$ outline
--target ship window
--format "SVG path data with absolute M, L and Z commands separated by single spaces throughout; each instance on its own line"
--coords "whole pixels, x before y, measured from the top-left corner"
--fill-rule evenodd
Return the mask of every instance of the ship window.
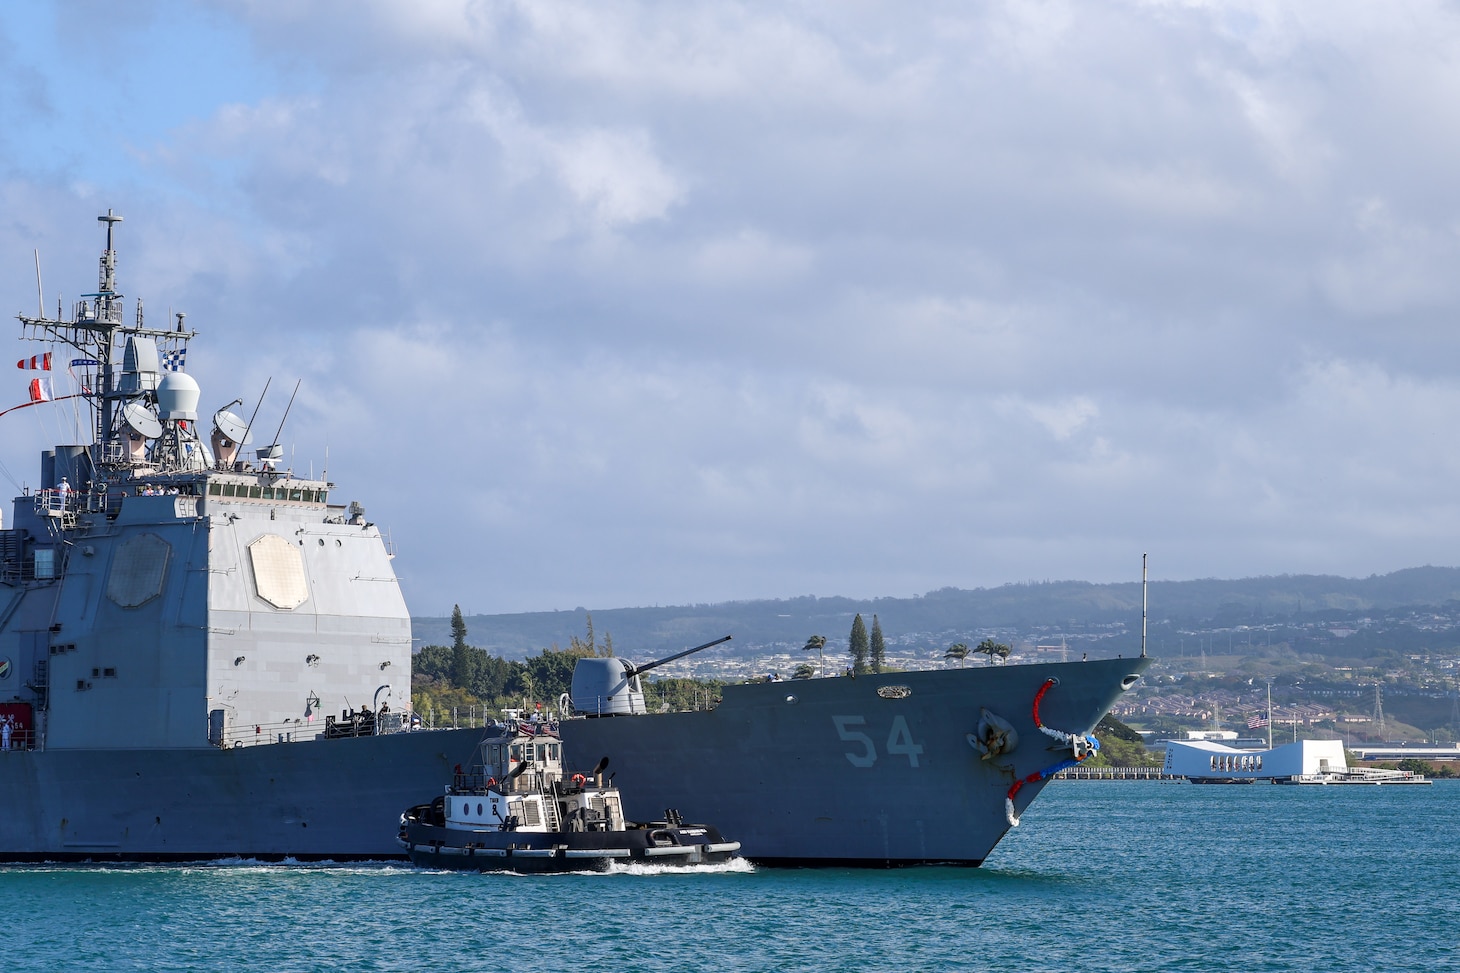
M 290 489 L 288 498 L 292 501 L 302 501 L 302 490 L 298 489 Z
M 515 744 L 510 747 L 510 752 L 512 760 L 520 760 L 522 756 L 522 746 L 519 744 Z
M 222 485 L 216 481 L 209 484 L 208 493 L 215 496 L 221 495 Z
M 262 494 L 262 488 L 256 485 L 254 485 L 249 487 L 249 497 L 253 499 L 260 499 Z
M 232 497 L 236 495 L 236 485 L 231 483 L 223 484 L 223 497 Z
M 115 668 L 106 668 L 102 671 L 105 678 L 117 678 L 117 672 Z

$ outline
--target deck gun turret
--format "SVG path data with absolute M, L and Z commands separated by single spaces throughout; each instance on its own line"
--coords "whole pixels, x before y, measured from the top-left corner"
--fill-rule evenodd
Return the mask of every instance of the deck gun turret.
M 640 678 L 643 673 L 668 663 L 730 640 L 733 636 L 728 635 L 639 666 L 622 658 L 582 658 L 576 663 L 571 685 L 571 703 L 575 714 L 587 716 L 605 716 L 647 713 Z

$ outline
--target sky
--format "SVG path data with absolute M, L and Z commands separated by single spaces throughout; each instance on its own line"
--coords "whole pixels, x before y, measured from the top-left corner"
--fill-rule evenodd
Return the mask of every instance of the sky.
M 118 212 L 119 286 L 153 317 L 181 310 L 198 333 L 187 360 L 209 411 L 237 398 L 273 427 L 299 384 L 281 439 L 296 471 L 327 477 L 388 533 L 408 603 L 416 615 L 667 605 L 808 595 L 868 598 L 1038 580 L 1137 581 L 1147 552 L 1153 580 L 1315 573 L 1361 576 L 1460 560 L 1460 178 L 1460 6 L 1453 2 L 1079 2 L 777 3 L 538 0 L 130 0 L 37 0 L 0 9 L 0 308 L 35 313 L 38 260 L 46 305 L 92 291 L 103 237 L 97 214 Z M 75 414 L 58 403 L 0 417 L 0 472 L 12 493 L 37 483 L 39 449 L 77 438 Z M 15 371 L 10 396 L 24 402 L 27 374 Z M 16 339 L 15 359 L 44 349 Z

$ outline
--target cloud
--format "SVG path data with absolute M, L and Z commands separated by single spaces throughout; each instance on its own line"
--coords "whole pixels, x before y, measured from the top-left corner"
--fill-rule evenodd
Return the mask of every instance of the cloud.
M 48 301 L 88 289 L 95 272 L 95 212 L 120 211 L 123 285 L 155 321 L 179 309 L 201 333 L 192 361 L 208 406 L 271 388 L 261 414 L 276 425 L 295 382 L 303 383 L 285 431 L 298 462 L 323 467 L 391 533 L 411 604 L 435 613 L 469 597 L 477 611 L 669 602 L 812 593 L 874 596 L 1040 577 L 1130 578 L 1144 549 L 1159 577 L 1225 576 L 1307 570 L 1364 573 L 1447 559 L 1460 539 L 1445 432 L 1459 383 L 1453 275 L 1460 210 L 1454 8 L 1420 2 L 1402 16 L 1358 2 L 1318 6 L 1179 2 L 931 4 L 917 14 L 871 6 L 545 2 L 152 2 L 123 11 L 51 5 L 42 21 L 10 26 L 0 53 L 10 163 L 0 174 L 0 287 L 17 309 L 34 306 L 33 247 L 42 249 Z M 83 19 L 131 43 L 141 55 L 68 74 L 37 52 Z M 55 425 L 6 428 L 0 454 L 11 471 L 32 469 L 32 451 L 67 431 Z M 170 50 L 191 51 L 182 77 L 155 70 Z

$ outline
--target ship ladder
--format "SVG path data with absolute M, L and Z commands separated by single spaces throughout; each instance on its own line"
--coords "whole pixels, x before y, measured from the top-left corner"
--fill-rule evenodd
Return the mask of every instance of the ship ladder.
M 559 805 L 553 789 L 540 787 L 538 789 L 542 797 L 542 803 L 545 808 L 545 819 L 549 832 L 559 832 L 563 831 Z

